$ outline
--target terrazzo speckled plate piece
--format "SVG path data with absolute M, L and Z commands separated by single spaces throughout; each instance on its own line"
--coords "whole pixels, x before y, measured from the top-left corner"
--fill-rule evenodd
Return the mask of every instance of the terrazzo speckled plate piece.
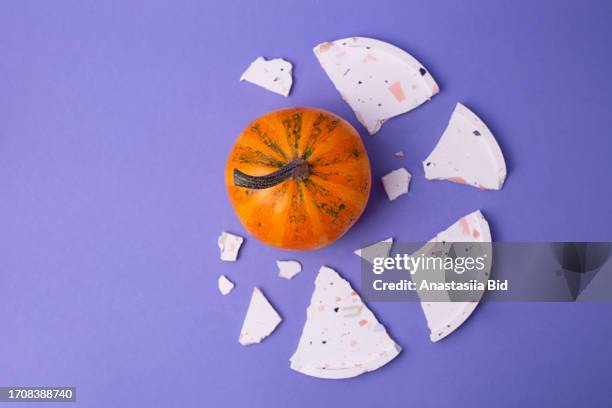
M 282 58 L 278 58 L 270 60 L 266 60 L 262 57 L 258 57 L 255 61 L 252 62 L 245 72 L 241 76 L 240 81 L 246 81 L 252 83 L 270 91 L 286 97 L 289 95 L 292 85 L 292 64 Z
M 490 274 L 493 258 L 490 229 L 488 223 L 481 212 L 477 210 L 461 218 L 447 229 L 440 233 L 412 256 L 419 256 L 423 254 L 427 256 L 437 256 L 441 253 L 448 253 L 454 243 L 460 243 L 465 250 L 460 256 L 476 258 L 483 255 L 485 259 L 485 268 L 479 272 L 482 280 L 490 278 Z M 439 298 L 433 301 L 431 292 L 423 293 L 417 289 L 430 332 L 430 339 L 434 342 L 439 341 L 453 332 L 465 322 L 475 309 L 483 295 L 484 291 L 472 292 L 474 297 L 470 302 L 448 301 L 450 297 L 446 293 L 442 293 Z M 444 281 L 444 271 L 433 271 L 429 270 L 420 274 L 416 272 L 411 279 L 418 285 L 420 280 L 427 277 L 438 282 Z M 475 245 L 466 245 L 473 242 Z
M 425 175 L 428 180 L 440 179 L 468 185 L 482 189 L 498 190 L 502 188 L 507 174 L 506 165 L 500 148 L 494 136 L 484 122 L 464 105 L 458 103 L 443 134 L 434 149 L 423 163 Z
M 255 287 L 253 291 L 249 306 L 244 320 L 239 339 L 240 344 L 246 346 L 252 344 L 259 343 L 271 334 L 281 322 L 283 320 L 270 303 L 261 290 Z
M 397 345 L 347 281 L 331 268 L 323 266 L 320 270 L 315 281 L 315 287 L 307 313 L 307 319 L 297 348 L 291 358 L 291 368 L 306 375 L 326 379 L 338 379 L 354 377 L 364 373 L 378 369 L 396 357 L 401 352 L 401 347 Z
M 350 106 L 359 120 L 371 135 L 378 133 L 384 121 L 414 109 L 430 99 L 440 90 L 434 79 L 421 63 L 405 51 L 391 44 L 374 39 L 362 37 L 353 37 L 320 44 L 314 48 L 314 52 L 324 70 L 343 98 Z

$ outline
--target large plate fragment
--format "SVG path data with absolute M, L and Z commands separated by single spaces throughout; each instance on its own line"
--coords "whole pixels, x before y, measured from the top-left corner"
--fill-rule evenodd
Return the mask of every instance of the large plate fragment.
M 431 74 L 412 56 L 403 50 L 388 43 L 374 39 L 361 37 L 353 37 L 320 44 L 314 48 L 314 52 L 324 70 L 343 98 L 350 106 L 359 120 L 372 135 L 378 132 L 384 122 L 389 119 L 416 108 L 440 91 Z
M 506 165 L 499 145 L 491 132 L 484 122 L 464 105 L 458 103 L 443 134 L 434 149 L 423 163 L 426 178 L 430 180 L 437 179 L 447 180 L 483 189 L 490 189 L 497 190 L 501 189 L 507 174 Z
M 292 86 L 292 64 L 282 58 L 278 58 L 270 60 L 266 60 L 262 57 L 258 57 L 255 61 L 252 62 L 245 72 L 241 76 L 240 81 L 247 81 L 259 86 L 270 91 L 288 97 Z
M 261 342 L 265 338 L 271 334 L 282 320 L 280 316 L 266 298 L 261 290 L 255 287 L 253 291 L 250 303 L 244 320 L 239 339 L 240 344 L 244 346 Z
M 292 369 L 313 377 L 328 379 L 350 378 L 377 369 L 386 364 L 400 353 L 401 347 L 397 345 L 347 281 L 331 268 L 323 266 L 320 270 L 315 282 L 315 287 L 307 313 L 307 319 L 297 348 L 290 360 Z
M 478 210 L 463 217 L 448 228 L 440 233 L 412 256 L 414 257 L 425 256 L 429 257 L 444 256 L 457 257 L 484 258 L 484 270 L 475 272 L 478 281 L 483 281 L 489 278 L 493 259 L 490 230 L 487 222 L 482 213 Z M 449 292 L 435 293 L 417 290 L 430 332 L 431 341 L 436 342 L 447 336 L 458 328 L 474 311 L 485 291 L 470 291 L 469 296 L 473 297 L 468 301 L 452 301 Z M 444 281 L 445 277 L 456 272 L 440 270 L 429 270 L 421 272 L 416 272 L 412 277 L 418 288 L 422 279 L 438 282 Z M 458 276 L 451 276 L 456 280 Z

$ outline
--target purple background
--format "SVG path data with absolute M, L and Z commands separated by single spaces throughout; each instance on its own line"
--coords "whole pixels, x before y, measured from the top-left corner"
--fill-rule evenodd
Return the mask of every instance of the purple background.
M 325 1 L 180 2 L 176 1 L 2 1 L 0 8 L 0 385 L 76 385 L 80 406 L 253 406 L 517 406 L 522 405 L 610 406 L 612 304 L 483 304 L 461 329 L 438 344 L 432 344 L 418 303 L 374 303 L 370 305 L 404 350 L 400 357 L 378 371 L 345 381 L 322 381 L 290 370 L 288 360 L 297 345 L 318 267 L 329 264 L 358 286 L 359 262 L 352 249 L 389 236 L 406 241 L 425 241 L 461 216 L 480 207 L 487 217 L 497 241 L 612 240 L 611 177 L 612 127 L 612 3 L 604 1 L 387 2 Z M 253 118 L 275 108 L 312 104 L 346 117 L 362 134 L 373 166 L 374 188 L 364 217 L 342 240 L 321 251 L 292 254 L 269 248 L 248 237 L 236 264 L 219 262 L 216 240 L 222 229 L 245 235 L 227 200 L 222 176 L 227 153 L 239 132 Z M 353 35 L 370 36 L 391 42 L 413 53 L 433 74 L 443 91 L 417 110 L 388 122 L 377 136 L 368 136 L 323 72 L 311 51 L 317 43 Z M 436 143 L 457 100 L 466 104 L 486 121 L 497 137 L 509 166 L 509 177 L 501 192 L 483 192 L 450 183 L 425 181 L 420 163 Z M 254 284 L 262 288 L 285 319 L 277 331 L 260 345 L 244 348 L 236 341 Z M 293 92 L 287 99 L 238 80 L 244 68 L 257 56 L 286 57 L 295 64 Z M 404 165 L 414 176 L 409 195 L 389 203 L 377 179 L 388 171 Z M 291 282 L 276 278 L 275 259 L 299 258 L 305 270 Z M 215 287 L 218 275 L 225 274 L 238 284 L 232 295 L 223 298 Z M 407 151 L 403 160 L 392 155 L 398 148 Z

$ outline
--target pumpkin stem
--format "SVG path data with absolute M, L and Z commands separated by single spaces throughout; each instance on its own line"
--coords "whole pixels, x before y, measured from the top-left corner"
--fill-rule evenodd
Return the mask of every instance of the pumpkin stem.
M 306 161 L 298 158 L 286 164 L 278 170 L 265 176 L 254 176 L 246 174 L 237 169 L 233 169 L 233 180 L 235 186 L 251 189 L 266 189 L 282 183 L 282 182 L 291 178 L 298 182 L 305 180 L 309 175 L 309 167 Z

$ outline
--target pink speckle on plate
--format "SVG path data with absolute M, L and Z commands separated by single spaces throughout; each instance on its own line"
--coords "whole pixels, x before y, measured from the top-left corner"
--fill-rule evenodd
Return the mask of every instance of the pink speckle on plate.
M 400 81 L 395 82 L 389 86 L 389 90 L 398 102 L 403 102 L 406 98 L 402 87 Z
M 466 180 L 464 178 L 460 177 L 450 177 L 449 180 L 460 184 L 467 184 Z
M 459 223 L 462 229 L 464 235 L 470 235 L 470 228 L 468 222 L 465 217 L 464 217 L 459 220 Z
M 377 59 L 373 55 L 369 54 L 367 54 L 363 60 L 364 63 L 366 63 L 370 61 L 376 61 Z

